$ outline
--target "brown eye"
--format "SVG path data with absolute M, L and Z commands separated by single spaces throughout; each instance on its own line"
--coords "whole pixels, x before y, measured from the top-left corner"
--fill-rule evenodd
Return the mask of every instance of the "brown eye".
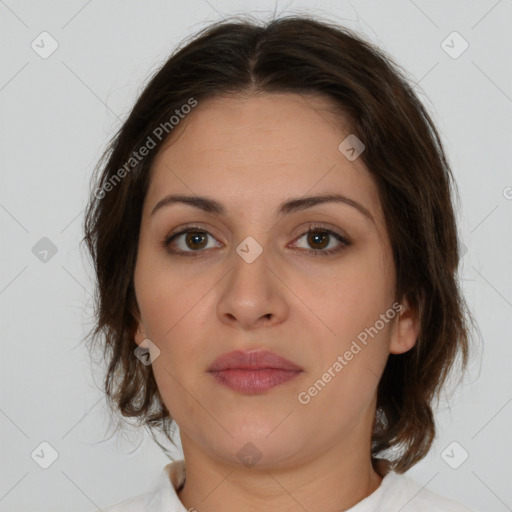
M 203 249 L 217 247 L 220 245 L 215 243 L 208 245 L 210 237 L 213 241 L 212 235 L 206 231 L 197 227 L 189 227 L 175 234 L 173 234 L 166 238 L 163 244 L 171 253 L 189 256 L 195 256 L 201 253 Z
M 350 245 L 350 242 L 343 236 L 329 229 L 318 226 L 312 226 L 309 230 L 301 235 L 297 240 L 300 240 L 306 237 L 306 245 L 312 249 L 305 248 L 305 250 L 314 256 L 336 254 L 345 248 L 345 247 Z
M 310 246 L 316 249 L 325 249 L 326 241 L 328 246 L 330 235 L 326 232 L 312 231 L 307 234 L 307 241 Z
M 208 235 L 204 232 L 190 231 L 185 234 L 187 235 L 184 240 L 187 247 L 194 249 L 199 249 L 204 248 L 206 241 Z

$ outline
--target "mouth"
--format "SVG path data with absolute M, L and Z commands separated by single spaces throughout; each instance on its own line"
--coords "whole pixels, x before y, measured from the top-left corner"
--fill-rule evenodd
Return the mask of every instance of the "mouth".
M 268 369 L 252 370 L 228 369 L 226 370 L 211 372 L 218 382 L 236 391 L 249 394 L 261 393 L 269 390 L 279 385 L 283 384 L 296 377 L 302 372 L 298 371 L 267 368 Z
M 302 368 L 288 360 L 271 352 L 265 351 L 235 351 L 221 356 L 209 367 L 208 371 L 215 379 L 219 383 L 230 388 L 235 391 L 247 394 L 253 394 L 262 393 L 287 382 L 295 378 L 303 372 Z

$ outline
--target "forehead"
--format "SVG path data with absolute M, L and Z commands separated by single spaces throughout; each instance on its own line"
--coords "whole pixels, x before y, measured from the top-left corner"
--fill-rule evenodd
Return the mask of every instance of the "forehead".
M 181 193 L 213 196 L 228 206 L 245 207 L 250 204 L 268 205 L 270 209 L 288 198 L 321 193 L 340 193 L 364 204 L 377 219 L 381 214 L 378 193 L 372 177 L 360 158 L 353 161 L 348 160 L 338 147 L 350 133 L 350 128 L 342 113 L 332 113 L 333 104 L 326 98 L 287 93 L 246 97 L 234 96 L 209 99 L 202 102 L 174 129 L 169 139 L 160 149 L 153 163 L 151 180 L 146 200 L 148 210 L 165 195 L 171 193 Z
M 348 135 L 349 129 L 343 117 L 332 113 L 334 105 L 325 98 L 287 93 L 246 96 L 239 95 L 211 98 L 201 101 L 195 109 L 174 129 L 169 138 L 159 151 L 157 161 L 165 160 L 166 155 L 183 156 L 182 152 L 187 152 L 189 158 L 201 157 L 207 151 L 209 156 L 215 151 L 225 153 L 226 158 L 232 159 L 236 158 L 241 162 L 246 162 L 243 155 L 260 151 L 259 160 L 267 163 L 273 162 L 276 156 L 283 160 L 299 162 L 304 155 L 312 156 L 340 138 L 343 134 Z M 326 141 L 325 137 L 328 131 L 331 137 Z M 218 160 L 223 155 L 215 155 Z

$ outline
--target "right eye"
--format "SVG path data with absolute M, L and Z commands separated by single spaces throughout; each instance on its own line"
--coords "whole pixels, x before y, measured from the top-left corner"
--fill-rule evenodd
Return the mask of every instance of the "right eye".
M 219 247 L 219 245 L 214 243 L 208 247 L 208 236 L 213 238 L 211 234 L 197 226 L 189 226 L 177 233 L 169 235 L 164 241 L 163 244 L 170 252 L 177 255 L 190 256 L 198 256 L 202 249 L 206 249 L 215 247 Z M 177 249 L 173 247 L 177 245 Z

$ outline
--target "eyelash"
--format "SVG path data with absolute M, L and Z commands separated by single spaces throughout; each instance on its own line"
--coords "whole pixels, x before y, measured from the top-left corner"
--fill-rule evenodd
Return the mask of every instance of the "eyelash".
M 313 225 L 308 228 L 308 230 L 300 235 L 297 239 L 298 240 L 311 233 L 321 233 L 325 235 L 334 236 L 341 244 L 338 248 L 327 250 L 305 250 L 314 257 L 323 256 L 329 256 L 340 252 L 352 243 L 344 237 L 336 232 L 319 225 Z M 198 226 L 190 225 L 178 232 L 169 235 L 162 241 L 162 246 L 168 250 L 171 243 L 181 235 L 191 232 L 196 232 L 210 236 L 212 235 Z M 179 251 L 169 251 L 174 255 L 189 257 L 198 257 L 204 250 L 190 251 Z

